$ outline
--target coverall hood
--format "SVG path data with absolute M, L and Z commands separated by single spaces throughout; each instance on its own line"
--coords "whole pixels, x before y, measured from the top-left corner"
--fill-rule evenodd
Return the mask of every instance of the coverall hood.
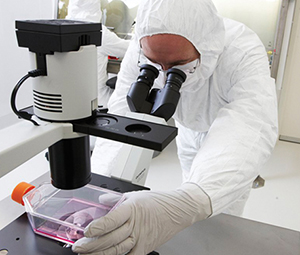
M 136 38 L 139 42 L 143 37 L 150 36 L 157 34 L 172 34 L 179 35 L 190 41 L 201 55 L 201 78 L 206 79 L 210 77 L 216 65 L 218 57 L 222 52 L 224 47 L 225 31 L 223 20 L 217 13 L 216 8 L 210 0 L 192 0 L 188 1 L 182 0 L 142 0 L 139 6 L 137 17 L 136 31 L 135 29 Z M 171 8 L 176 5 L 182 8 Z
M 84 0 L 86 1 L 78 0 L 69 0 L 68 10 L 68 14 L 65 19 L 69 19 L 78 20 L 92 22 L 100 22 L 102 18 L 101 6 L 101 2 L 98 0 Z

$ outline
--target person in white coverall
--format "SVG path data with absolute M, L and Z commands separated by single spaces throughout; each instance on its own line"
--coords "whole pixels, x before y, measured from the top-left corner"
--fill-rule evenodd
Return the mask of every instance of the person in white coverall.
M 119 254 L 142 255 L 150 252 L 170 239 L 177 233 L 196 222 L 223 212 L 240 215 L 250 191 L 253 182 L 263 165 L 269 157 L 277 139 L 277 104 L 274 81 L 270 76 L 267 54 L 263 45 L 256 34 L 241 23 L 219 16 L 211 0 L 142 0 L 139 7 L 134 39 L 131 43 L 122 63 L 116 88 L 110 99 L 108 106 L 111 113 L 124 114 L 129 110 L 126 100 L 126 95 L 132 83 L 136 81 L 139 74 L 138 60 L 160 65 L 161 72 L 154 86 L 161 89 L 164 85 L 165 70 L 175 66 L 187 72 L 187 79 L 180 89 L 181 97 L 175 113 L 173 117 L 179 130 L 177 138 L 178 153 L 183 173 L 183 183 L 178 189 L 166 192 L 143 191 L 124 193 L 125 200 L 119 207 L 102 218 L 92 221 L 85 231 L 85 236 L 74 244 L 73 251 L 82 254 L 98 255 Z M 104 169 L 104 161 L 108 161 L 107 166 L 112 165 L 117 158 L 118 143 L 102 140 L 97 142 L 93 155 L 93 170 L 109 175 L 109 169 Z
M 108 78 L 107 72 L 108 56 L 111 56 L 120 58 L 124 57 L 126 51 L 129 45 L 130 41 L 119 38 L 116 34 L 107 29 L 106 26 L 102 25 L 102 39 L 101 46 L 97 48 L 97 63 L 98 77 L 98 103 L 104 107 L 107 107 L 107 103 L 114 89 L 112 89 L 105 85 Z M 69 0 L 68 13 L 65 19 L 93 22 L 101 22 L 102 16 L 101 5 L 100 0 Z

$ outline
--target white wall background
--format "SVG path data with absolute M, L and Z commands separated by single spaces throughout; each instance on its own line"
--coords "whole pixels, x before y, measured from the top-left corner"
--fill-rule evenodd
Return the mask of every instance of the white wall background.
M 281 4 L 281 0 L 213 0 L 214 4 L 221 15 L 241 22 L 245 24 L 250 28 L 256 32 L 264 44 L 267 50 L 274 50 L 274 42 L 277 25 L 278 15 L 279 9 Z
M 0 95 L 0 129 L 13 123 L 16 119 L 10 107 L 10 96 L 13 88 L 20 78 L 22 78 L 29 70 L 28 49 L 18 47 L 15 32 L 15 20 L 34 19 L 49 19 L 54 17 L 54 6 L 55 0 L 5 0 L 1 1 L 0 14 Z M 31 84 L 29 79 L 20 90 L 20 95 L 18 96 L 17 107 L 19 108 L 28 106 L 32 104 Z
M 281 138 L 285 137 L 284 140 L 292 141 L 300 143 L 300 76 L 300 60 L 299 62 L 300 56 L 300 2 L 296 0 L 296 4 L 292 29 L 289 46 L 285 71 L 283 79 L 283 83 L 282 90 L 280 98 L 279 106 L 280 126 L 280 132 Z

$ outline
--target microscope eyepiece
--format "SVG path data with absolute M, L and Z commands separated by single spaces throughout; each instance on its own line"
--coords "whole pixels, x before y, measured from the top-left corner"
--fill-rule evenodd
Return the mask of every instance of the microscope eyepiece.
M 142 82 L 146 84 L 151 88 L 153 86 L 154 80 L 158 77 L 159 73 L 159 72 L 154 66 L 146 64 L 143 64 L 140 69 L 140 73 L 137 79 L 137 82 Z
M 153 66 L 146 64 L 141 66 L 139 75 L 136 82 L 133 83 L 127 95 L 127 102 L 129 107 L 131 111 L 135 112 L 139 112 L 146 113 L 156 116 L 161 117 L 167 120 L 171 118 L 175 111 L 180 97 L 179 91 L 183 83 L 186 79 L 186 74 L 182 71 L 176 68 L 172 68 L 167 71 L 167 76 L 165 86 L 161 89 L 155 88 L 151 90 L 155 79 L 159 76 L 159 71 Z
M 150 65 L 146 64 L 143 64 L 140 69 L 140 73 L 137 79 L 137 81 L 132 84 L 130 89 L 127 95 L 127 102 L 129 107 L 131 111 L 136 112 L 150 113 L 152 107 L 152 103 L 148 101 L 148 97 L 151 89 L 154 83 L 154 80 L 158 77 L 159 73 L 159 71 L 154 67 Z
M 172 68 L 167 71 L 167 75 L 166 86 L 175 85 L 179 91 L 183 82 L 185 82 L 186 78 L 186 74 L 181 70 L 176 68 Z
M 172 68 L 167 71 L 167 77 L 165 85 L 162 89 L 158 91 L 154 91 L 151 94 L 152 101 L 154 102 L 151 110 L 151 114 L 157 116 L 163 117 L 165 120 L 169 120 L 175 112 L 180 97 L 180 93 L 179 91 L 183 83 L 186 79 L 186 74 L 182 71 L 176 68 Z

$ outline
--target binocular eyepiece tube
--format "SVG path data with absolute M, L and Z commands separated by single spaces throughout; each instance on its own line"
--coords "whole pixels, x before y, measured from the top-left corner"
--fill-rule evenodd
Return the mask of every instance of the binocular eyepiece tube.
M 146 64 L 143 64 L 140 69 L 140 73 L 137 79 L 137 82 L 143 83 L 147 84 L 150 88 L 153 86 L 154 82 L 154 80 L 158 77 L 159 73 L 159 72 L 154 66 Z
M 137 79 L 137 81 L 132 84 L 130 89 L 127 95 L 127 100 L 129 107 L 131 111 L 136 112 L 147 113 L 156 116 L 164 118 L 166 121 L 171 118 L 175 111 L 180 97 L 179 91 L 183 83 L 186 79 L 186 74 L 182 71 L 176 68 L 172 68 L 167 71 L 167 76 L 165 84 L 162 89 L 151 89 L 153 85 L 155 80 L 159 76 L 159 71 L 153 66 L 146 64 L 141 66 L 140 70 L 140 74 Z

